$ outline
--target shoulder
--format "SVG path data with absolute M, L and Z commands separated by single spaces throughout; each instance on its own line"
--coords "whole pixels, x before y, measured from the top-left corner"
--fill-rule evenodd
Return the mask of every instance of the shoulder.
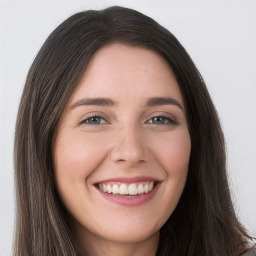
M 249 250 L 240 255 L 241 256 L 256 256 L 256 248 L 253 248 Z

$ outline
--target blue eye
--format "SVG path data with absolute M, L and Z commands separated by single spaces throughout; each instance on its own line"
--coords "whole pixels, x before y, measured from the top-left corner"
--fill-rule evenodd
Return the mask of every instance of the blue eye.
M 82 123 L 93 125 L 104 124 L 108 123 L 107 122 L 103 117 L 99 116 L 94 116 L 90 117 L 81 122 Z
M 156 116 L 152 118 L 147 122 L 151 124 L 162 125 L 175 124 L 176 122 L 170 118 L 169 117 L 161 116 Z

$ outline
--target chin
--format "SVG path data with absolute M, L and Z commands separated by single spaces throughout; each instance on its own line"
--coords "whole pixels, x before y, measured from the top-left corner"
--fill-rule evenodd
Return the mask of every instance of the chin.
M 102 238 L 103 238 L 116 243 L 137 243 L 145 241 L 149 239 L 153 236 L 158 235 L 159 231 L 160 230 L 155 230 L 141 229 L 141 230 L 136 228 L 132 229 L 125 230 L 121 230 L 117 228 L 117 230 L 113 230 L 112 228 L 111 232 L 110 232 L 103 234 L 102 233 Z

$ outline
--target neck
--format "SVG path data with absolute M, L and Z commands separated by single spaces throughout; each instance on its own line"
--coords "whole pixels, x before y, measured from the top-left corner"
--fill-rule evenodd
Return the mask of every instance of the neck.
M 95 238 L 93 234 L 88 234 L 85 236 L 79 236 L 77 240 L 81 255 L 92 256 L 102 256 L 100 255 L 109 256 L 121 256 L 119 255 L 126 256 L 155 256 L 156 254 L 158 244 L 159 240 L 159 231 L 150 237 L 142 241 L 138 242 L 123 242 L 121 243 L 113 241 L 106 240 L 99 237 Z

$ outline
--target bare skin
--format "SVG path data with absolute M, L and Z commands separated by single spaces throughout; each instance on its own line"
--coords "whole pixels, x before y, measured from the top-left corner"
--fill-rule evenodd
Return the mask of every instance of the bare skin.
M 191 143 L 187 123 L 184 102 L 177 82 L 174 75 L 167 62 L 158 54 L 150 50 L 138 47 L 132 47 L 120 44 L 114 44 L 102 48 L 96 54 L 87 68 L 83 78 L 78 85 L 65 109 L 58 126 L 54 148 L 54 159 L 57 188 L 63 202 L 74 219 L 72 225 L 75 238 L 82 254 L 92 256 L 102 255 L 143 256 L 155 255 L 159 239 L 159 231 L 175 209 L 185 185 L 190 155 Z M 129 192 L 121 193 L 121 187 Z

